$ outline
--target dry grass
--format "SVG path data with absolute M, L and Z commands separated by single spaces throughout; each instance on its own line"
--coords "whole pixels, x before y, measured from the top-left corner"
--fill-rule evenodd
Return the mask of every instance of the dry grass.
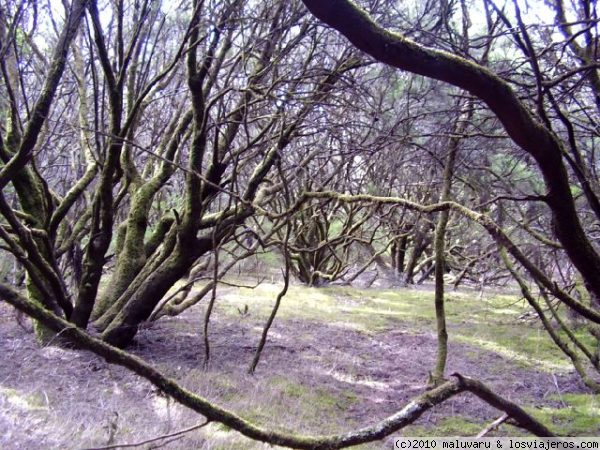
M 335 433 L 366 425 L 398 410 L 412 397 L 422 392 L 435 355 L 435 339 L 430 327 L 431 316 L 428 293 L 330 288 L 318 290 L 294 286 L 274 326 L 255 376 L 246 373 L 277 286 L 266 285 L 254 291 L 227 289 L 219 300 L 210 329 L 212 358 L 208 369 L 204 367 L 201 335 L 203 311 L 202 304 L 178 317 L 164 319 L 142 330 L 132 351 L 150 361 L 194 391 L 265 426 L 296 433 Z M 0 449 L 70 448 L 77 449 L 143 441 L 195 425 L 203 419 L 158 393 L 150 384 L 119 367 L 110 366 L 91 353 L 38 347 L 30 334 L 17 326 L 7 305 L 1 305 L 0 339 L 3 355 L 0 365 L 0 428 L 5 430 L 0 439 Z M 555 396 L 567 393 L 582 395 L 582 387 L 574 375 L 556 366 L 532 368 L 495 349 L 478 346 L 474 339 L 483 335 L 476 322 L 462 325 L 458 318 L 467 310 L 490 329 L 514 318 L 502 303 L 496 315 L 492 310 L 474 314 L 473 299 L 457 296 L 449 305 L 452 324 L 449 369 L 480 378 L 506 397 L 549 414 L 546 419 L 553 420 L 552 409 L 561 406 Z M 472 397 L 462 396 L 449 401 L 406 430 L 405 434 L 450 434 L 473 431 L 496 417 L 497 413 Z M 212 425 L 141 448 L 197 449 L 260 449 L 268 446 L 251 442 L 220 424 Z M 237 309 L 248 303 L 250 314 L 241 316 Z M 452 336 L 473 336 L 473 341 L 456 339 Z M 361 448 L 382 448 L 382 442 Z

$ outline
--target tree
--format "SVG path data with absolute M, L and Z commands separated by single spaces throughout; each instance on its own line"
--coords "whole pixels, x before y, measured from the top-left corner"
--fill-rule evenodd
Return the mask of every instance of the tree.
M 464 89 L 483 102 L 498 118 L 507 134 L 535 163 L 542 176 L 546 192 L 530 200 L 543 202 L 550 212 L 553 233 L 572 266 L 577 269 L 592 300 L 589 306 L 570 295 L 520 250 L 500 228 L 487 217 L 462 210 L 464 215 L 482 224 L 501 246 L 506 248 L 541 288 L 543 294 L 551 294 L 589 320 L 594 328 L 600 322 L 599 307 L 596 299 L 600 293 L 600 280 L 596 275 L 600 266 L 600 256 L 584 227 L 585 209 L 578 208 L 572 189 L 574 177 L 584 193 L 588 206 L 597 218 L 596 209 L 597 199 L 589 173 L 584 171 L 573 121 L 564 112 L 552 91 L 560 82 L 578 72 L 594 72 L 589 77 L 592 88 L 597 77 L 597 67 L 581 66 L 594 51 L 589 44 L 583 52 L 577 42 L 572 49 L 578 57 L 577 66 L 555 80 L 547 80 L 541 69 L 541 53 L 534 47 L 530 32 L 524 24 L 518 2 L 513 2 L 517 26 L 509 32 L 518 47 L 529 59 L 533 89 L 528 97 L 531 101 L 521 101 L 511 84 L 483 65 L 446 52 L 423 46 L 397 33 L 393 33 L 377 25 L 369 15 L 349 0 L 334 0 L 326 3 L 303 0 L 313 14 L 343 34 L 357 47 L 380 61 L 403 70 L 440 80 Z M 579 17 L 583 17 L 583 34 L 588 44 L 598 41 L 593 32 L 594 26 L 588 26 L 591 8 L 588 3 Z M 556 5 L 558 25 L 569 38 L 576 41 L 569 24 L 565 23 L 564 5 L 559 1 Z M 583 352 L 590 363 L 597 368 L 597 359 L 587 350 Z M 510 20 L 490 1 L 500 19 L 510 25 Z M 565 127 L 567 133 L 560 133 L 555 130 L 559 123 Z M 448 204 L 442 209 L 455 209 L 455 205 Z M 548 108 L 556 114 L 556 118 L 549 116 Z M 414 205 L 413 209 L 428 210 Z M 572 344 L 581 348 L 576 339 Z M 329 197 L 341 199 L 337 194 Z M 582 98 L 584 104 L 590 99 Z M 357 199 L 346 198 L 349 202 Z
M 26 30 L 27 12 L 22 5 L 12 5 L 14 9 L 11 21 L 7 15 L 9 8 L 3 8 L 0 20 L 2 59 L 2 75 L 8 100 L 4 113 L 7 123 L 7 134 L 0 138 L 0 157 L 4 163 L 0 172 L 0 210 L 14 237 L 3 227 L 0 232 L 10 251 L 25 267 L 27 275 L 26 284 L 31 299 L 60 314 L 70 315 L 73 310 L 55 258 L 50 250 L 54 244 L 55 234 L 44 229 L 63 209 L 67 209 L 71 203 L 71 198 L 60 199 L 53 195 L 45 181 L 36 169 L 34 154 L 42 139 L 49 114 L 67 64 L 68 52 L 82 20 L 87 1 L 75 1 L 66 12 L 66 17 L 51 59 L 47 61 L 46 76 L 42 84 L 34 84 L 31 89 L 40 89 L 40 94 L 30 108 L 29 103 L 34 98 L 26 91 L 19 72 L 24 68 L 19 65 L 23 48 L 28 46 L 19 40 L 17 36 L 29 36 L 36 31 L 36 8 L 32 12 L 34 17 L 32 30 Z M 21 220 L 12 209 L 5 195 L 5 187 L 11 182 L 27 220 Z M 37 332 L 42 336 L 45 332 L 40 328 Z
M 278 189 L 267 189 L 271 167 L 305 134 L 304 126 L 320 117 L 319 105 L 334 97 L 341 76 L 361 64 L 346 50 L 333 59 L 328 56 L 336 40 L 325 40 L 300 5 L 275 2 L 248 5 L 232 0 L 193 3 L 175 15 L 166 4 L 145 0 L 129 4 L 106 2 L 75 3 L 67 21 L 44 92 L 31 114 L 30 125 L 21 138 L 17 132 L 34 94 L 20 93 L 18 86 L 32 83 L 27 67 L 15 65 L 10 46 L 6 46 L 4 80 L 10 100 L 6 112 L 10 122 L 3 158 L 6 162 L 1 174 L 2 187 L 9 183 L 16 189 L 20 210 L 16 217 L 7 199 L 2 207 L 6 222 L 3 235 L 9 250 L 25 265 L 30 295 L 84 329 L 92 320 L 106 340 L 124 347 L 134 338 L 139 323 L 148 319 L 168 290 L 188 273 L 196 261 L 229 241 L 260 204 L 270 199 Z M 29 20 L 25 10 L 3 26 L 9 42 Z M 20 43 L 17 51 L 29 51 L 35 61 L 35 41 L 46 34 L 45 24 L 31 31 L 30 40 Z M 50 162 L 62 148 L 72 149 L 69 165 L 76 170 L 67 173 Z M 52 101 L 67 62 L 73 69 L 61 88 L 66 94 Z M 40 134 L 47 115 L 54 125 L 43 138 Z M 89 20 L 74 39 L 86 5 Z M 31 158 L 35 148 L 43 169 L 38 172 Z M 66 52 L 70 46 L 73 50 L 70 61 Z
M 600 216 L 594 183 L 597 130 L 590 125 L 589 99 L 596 101 L 595 24 L 589 3 L 568 12 L 562 3 L 555 3 L 557 27 L 562 29 L 570 56 L 564 62 L 549 36 L 526 25 L 515 0 L 514 19 L 486 0 L 486 26 L 481 45 L 469 38 L 468 2 L 426 2 L 416 15 L 414 35 L 429 47 L 384 30 L 350 1 L 304 2 L 316 16 L 340 30 L 358 47 L 394 67 L 449 83 L 469 93 L 442 90 L 442 85 L 372 67 L 315 22 L 297 2 L 194 1 L 175 11 L 161 1 L 106 2 L 74 0 L 66 9 L 64 21 L 51 8 L 41 24 L 36 2 L 3 2 L 0 17 L 0 52 L 3 98 L 1 116 L 5 124 L 0 131 L 0 201 L 2 250 L 17 259 L 27 274 L 27 296 L 0 282 L 0 297 L 38 321 L 40 338 L 60 337 L 134 371 L 183 404 L 254 439 L 300 448 L 339 448 L 383 438 L 417 419 L 424 411 L 466 390 L 510 415 L 518 425 L 537 435 L 552 436 L 551 430 L 479 382 L 457 374 L 445 382 L 444 274 L 469 248 L 455 235 L 477 222 L 500 245 L 504 263 L 558 346 L 568 355 L 588 386 L 598 389 L 585 364 L 599 370 L 598 355 L 577 339 L 565 321 L 558 322 L 563 333 L 553 333 L 551 319 L 560 320 L 552 296 L 576 312 L 597 332 L 600 259 L 590 230 Z M 294 436 L 262 429 L 188 391 L 147 364 L 119 349 L 131 343 L 141 322 L 165 312 L 176 314 L 198 300 L 174 301 L 164 295 L 182 278 L 195 276 L 212 256 L 211 300 L 205 320 L 205 349 L 208 361 L 208 324 L 219 278 L 231 265 L 219 266 L 219 252 L 231 251 L 234 262 L 262 246 L 280 245 L 286 262 L 285 283 L 265 328 L 254 366 L 285 291 L 294 254 L 317 256 L 303 272 L 307 281 L 340 275 L 346 263 L 336 251 L 346 252 L 355 241 L 372 247 L 365 267 L 391 247 L 396 271 L 411 246 L 407 273 L 435 271 L 440 354 L 432 382 L 439 385 L 382 422 L 346 435 L 326 437 Z M 504 37 L 526 56 L 529 69 L 501 78 L 503 61 L 492 71 L 495 36 L 502 23 Z M 489 151 L 470 148 L 506 137 L 495 135 L 495 123 L 477 101 L 482 100 L 503 124 L 509 138 L 525 152 L 508 148 L 498 160 L 488 155 L 484 169 L 468 167 Z M 257 227 L 255 243 L 244 248 L 240 240 L 252 219 Z M 396 104 L 406 90 L 408 114 L 394 118 Z M 57 41 L 51 60 L 39 47 L 41 40 Z M 561 287 L 553 278 L 552 270 L 568 262 Z M 542 65 L 559 67 L 555 79 L 546 80 Z M 91 322 L 102 332 L 100 340 L 83 331 Z M 592 71 L 585 89 L 571 78 Z M 458 4 L 461 8 L 461 33 L 452 25 Z M 415 105 L 431 94 L 440 97 L 428 107 Z M 526 270 L 527 278 L 504 253 L 504 248 Z M 528 250 L 533 239 L 546 245 L 543 251 Z M 560 101 L 576 90 L 567 112 Z M 37 77 L 31 67 L 47 68 L 44 80 Z M 546 310 L 528 285 L 535 282 Z M 343 234 L 331 233 L 333 223 L 342 223 Z M 326 162 L 319 161 L 324 141 L 328 149 Z M 388 228 L 385 240 L 378 235 L 379 226 Z M 413 18 L 400 13 L 385 20 Z M 579 277 L 582 281 L 569 290 L 569 282 Z M 577 24 L 564 23 L 576 12 Z M 471 257 L 459 279 L 478 257 Z M 432 180 L 442 183 L 439 193 L 432 186 Z M 435 254 L 423 256 L 432 243 Z M 541 183 L 548 192 L 534 192 Z M 360 112 L 350 108 L 363 101 Z

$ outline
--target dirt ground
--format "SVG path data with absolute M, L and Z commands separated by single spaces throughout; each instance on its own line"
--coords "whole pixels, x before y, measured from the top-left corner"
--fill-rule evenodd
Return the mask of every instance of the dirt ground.
M 399 324 L 373 333 L 366 333 L 340 321 L 325 323 L 295 318 L 276 319 L 256 374 L 252 376 L 247 374 L 265 318 L 251 315 L 217 315 L 210 325 L 211 362 L 205 369 L 202 330 L 203 305 L 174 318 L 163 319 L 141 329 L 132 352 L 151 362 L 188 388 L 262 425 L 287 431 L 324 434 L 346 431 L 371 424 L 399 410 L 412 398 L 424 391 L 428 374 L 435 357 L 436 342 L 433 334 L 413 332 Z M 76 449 L 109 447 L 118 444 L 137 443 L 202 423 L 202 417 L 173 403 L 147 382 L 117 366 L 112 366 L 89 352 L 71 351 L 51 346 L 40 348 L 30 333 L 16 323 L 13 309 L 0 302 L 0 449 Z M 557 394 L 585 392 L 584 388 L 574 373 L 553 374 L 523 368 L 497 354 L 467 345 L 451 343 L 448 373 L 457 372 L 482 380 L 499 394 L 520 404 L 536 407 L 553 406 Z M 138 448 L 200 449 L 268 448 L 251 442 L 222 426 L 212 424 L 203 429 L 144 445 Z M 434 427 L 449 416 L 482 424 L 493 420 L 501 414 L 471 395 L 465 394 L 450 400 L 423 416 L 416 425 L 427 428 Z M 361 448 L 391 448 L 391 443 L 379 442 Z

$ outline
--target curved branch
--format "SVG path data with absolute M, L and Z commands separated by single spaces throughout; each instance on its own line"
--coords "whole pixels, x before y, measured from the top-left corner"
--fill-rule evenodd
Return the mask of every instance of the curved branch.
M 94 179 L 98 170 L 98 165 L 94 163 L 89 166 L 89 167 L 84 174 L 70 190 L 66 194 L 52 215 L 49 227 L 49 234 L 54 237 L 61 222 L 66 216 L 73 205 L 81 196 Z
M 79 347 L 89 350 L 104 358 L 109 362 L 123 366 L 149 381 L 159 389 L 183 405 L 205 416 L 208 420 L 222 423 L 252 439 L 282 446 L 301 449 L 337 449 L 379 440 L 394 433 L 418 419 L 426 411 L 459 393 L 469 391 L 483 400 L 509 414 L 519 426 L 538 436 L 555 436 L 550 430 L 515 404 L 495 394 L 481 382 L 456 374 L 455 379 L 442 384 L 438 387 L 425 393 L 409 402 L 403 409 L 375 424 L 350 433 L 331 436 L 307 436 L 287 434 L 265 429 L 249 422 L 234 413 L 220 407 L 182 387 L 174 380 L 165 376 L 141 359 L 91 336 L 81 329 L 28 300 L 17 291 L 4 283 L 0 283 L 0 297 L 18 309 L 59 333 L 65 339 Z
M 350 0 L 302 0 L 313 15 L 342 33 L 353 45 L 369 54 L 379 61 L 400 69 L 449 83 L 466 90 L 486 103 L 501 122 L 512 140 L 535 159 L 543 175 L 548 192 L 546 201 L 552 212 L 555 232 L 575 267 L 579 270 L 591 290 L 600 297 L 600 257 L 590 242 L 580 222 L 570 188 L 568 174 L 562 160 L 563 146 L 558 137 L 535 118 L 509 85 L 486 67 L 446 52 L 425 47 L 401 35 L 382 28 L 365 12 Z
M 33 151 L 40 133 L 49 113 L 55 95 L 66 65 L 69 48 L 75 36 L 83 17 L 87 0 L 78 0 L 73 2 L 63 30 L 53 56 L 52 63 L 41 93 L 32 113 L 29 123 L 24 133 L 17 152 L 11 158 L 0 170 L 0 190 L 33 158 Z
M 397 197 L 381 197 L 364 194 L 358 195 L 341 194 L 333 191 L 321 191 L 319 192 L 306 192 L 302 194 L 288 213 L 295 211 L 308 199 L 312 198 L 321 199 L 335 199 L 339 201 L 348 203 L 365 202 L 400 205 L 408 209 L 424 213 L 433 213 L 442 211 L 453 210 L 468 219 L 481 225 L 499 245 L 504 246 L 512 255 L 530 274 L 534 278 L 550 292 L 567 305 L 591 321 L 600 324 L 600 312 L 592 309 L 577 300 L 561 289 L 540 269 L 525 256 L 504 231 L 491 219 L 487 216 L 472 210 L 458 203 L 451 201 L 446 201 L 425 205 Z

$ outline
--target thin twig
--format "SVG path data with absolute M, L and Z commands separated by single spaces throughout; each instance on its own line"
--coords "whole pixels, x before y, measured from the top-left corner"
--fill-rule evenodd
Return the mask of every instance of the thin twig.
M 211 422 L 207 420 L 204 422 L 182 430 L 168 434 L 160 436 L 144 441 L 136 443 L 126 444 L 117 444 L 109 446 L 101 447 L 95 447 L 81 450 L 108 450 L 124 448 L 130 448 L 142 446 L 150 443 L 170 438 L 184 434 L 201 428 L 205 426 Z
M 266 276 L 262 276 L 254 285 L 244 284 L 239 284 L 222 280 L 217 281 L 223 285 L 231 287 L 243 288 L 252 290 L 258 288 L 267 278 Z
M 559 387 L 557 378 L 556 377 L 554 373 L 552 373 L 552 375 L 553 381 L 557 391 L 559 399 L 563 406 L 563 408 L 564 408 L 568 407 L 563 398 L 562 393 Z
M 509 415 L 505 413 L 497 419 L 495 420 L 491 423 L 479 433 L 477 434 L 476 438 L 482 438 L 487 434 L 492 431 L 496 429 L 503 423 L 508 420 L 509 416 Z

